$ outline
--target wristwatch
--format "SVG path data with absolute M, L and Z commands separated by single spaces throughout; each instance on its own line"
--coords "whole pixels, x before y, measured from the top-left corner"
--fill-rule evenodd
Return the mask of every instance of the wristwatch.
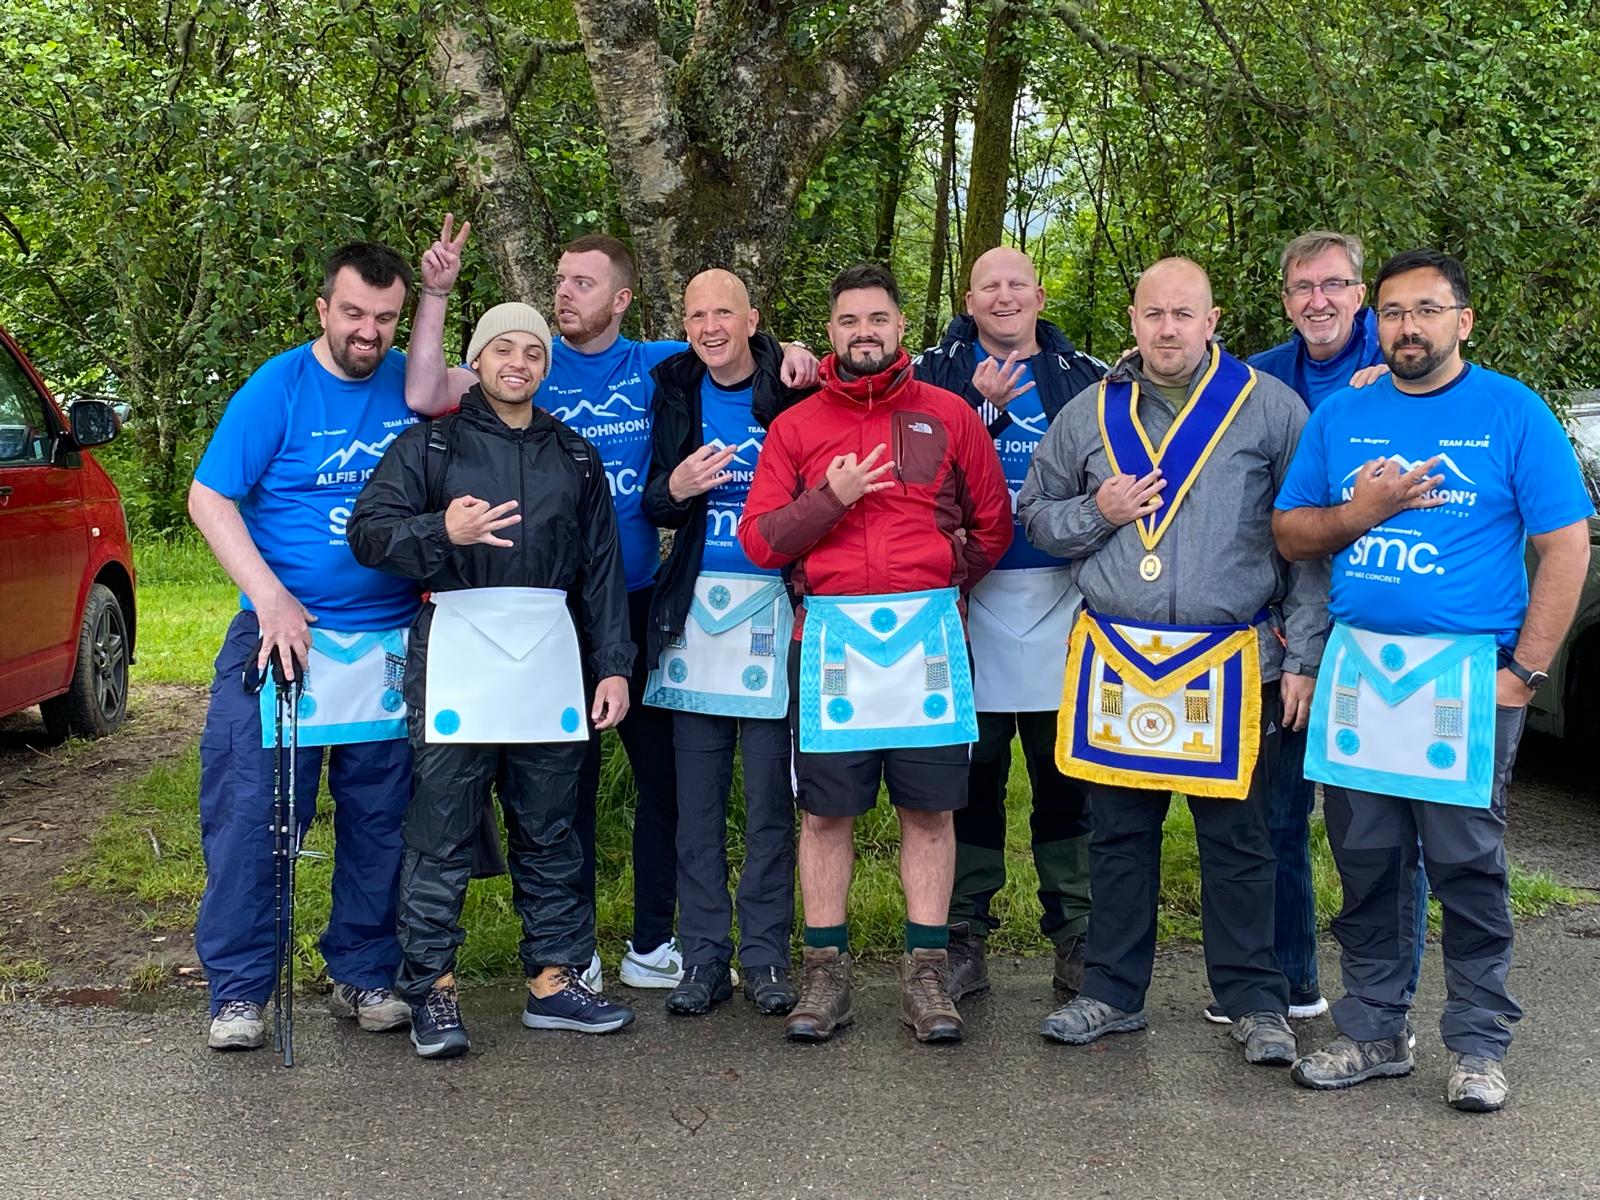
M 1549 677 L 1547 672 L 1542 670 L 1532 670 L 1520 664 L 1513 658 L 1507 664 L 1507 668 L 1532 691 L 1536 691 L 1546 683 Z

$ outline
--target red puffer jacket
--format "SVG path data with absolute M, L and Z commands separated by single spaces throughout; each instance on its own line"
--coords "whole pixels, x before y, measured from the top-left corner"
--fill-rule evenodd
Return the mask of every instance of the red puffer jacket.
M 841 379 L 833 354 L 822 360 L 822 389 L 778 416 L 768 432 L 737 534 L 750 560 L 766 569 L 793 564 L 791 585 L 797 594 L 846 595 L 890 594 L 957 586 L 964 595 L 997 563 L 1013 538 L 1009 494 L 993 443 L 975 412 L 958 395 L 915 379 L 905 351 L 885 372 L 857 379 Z M 853 453 L 862 458 L 884 444 L 897 486 L 864 496 L 847 510 L 828 486 L 825 473 L 836 456 Z

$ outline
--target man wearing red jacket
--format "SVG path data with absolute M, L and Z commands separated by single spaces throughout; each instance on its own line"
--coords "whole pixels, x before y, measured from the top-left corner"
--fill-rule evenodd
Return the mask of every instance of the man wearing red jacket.
M 767 436 L 737 536 L 756 566 L 789 568 L 790 588 L 802 601 L 788 658 L 798 804 L 803 812 L 798 858 L 806 924 L 801 998 L 784 1025 L 790 1040 L 823 1041 L 852 1020 L 846 905 L 852 871 L 854 820 L 874 806 L 883 779 L 902 827 L 901 874 L 907 905 L 906 952 L 901 963 L 902 1017 L 920 1041 L 959 1041 L 963 1024 L 945 989 L 948 905 L 954 870 L 953 812 L 966 804 L 967 763 L 977 722 L 961 614 L 966 594 L 997 562 L 1013 538 L 1009 494 L 994 446 L 976 413 L 957 395 L 917 380 L 901 343 L 905 325 L 894 277 L 885 267 L 863 263 L 842 273 L 832 284 L 829 335 L 834 352 L 821 362 L 822 390 L 776 417 Z

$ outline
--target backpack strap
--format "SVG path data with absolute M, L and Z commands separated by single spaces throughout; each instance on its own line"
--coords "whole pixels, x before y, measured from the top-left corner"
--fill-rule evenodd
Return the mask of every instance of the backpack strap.
M 450 413 L 430 421 L 424 466 L 424 478 L 429 512 L 443 511 L 444 506 L 444 483 L 449 461 L 454 451 L 454 442 L 455 413 Z
M 590 443 L 581 435 L 559 420 L 556 424 L 556 437 L 562 448 L 578 467 L 586 485 L 594 477 L 596 469 L 595 452 Z

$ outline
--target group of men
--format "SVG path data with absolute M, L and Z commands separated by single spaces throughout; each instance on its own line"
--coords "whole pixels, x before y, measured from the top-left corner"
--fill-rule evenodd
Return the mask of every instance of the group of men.
M 912 359 L 894 276 L 871 263 L 846 269 L 831 286 L 826 357 L 768 335 L 738 276 L 716 268 L 691 279 L 683 296 L 685 342 L 637 342 L 620 334 L 637 279 L 627 246 L 601 234 L 577 239 L 559 257 L 554 298 L 557 334 L 524 302 L 489 309 L 455 368 L 443 356 L 443 323 L 467 234 L 448 219 L 422 263 L 409 358 L 391 349 L 413 276 L 392 250 L 356 243 L 330 257 L 318 306 L 323 336 L 266 364 L 235 395 L 195 475 L 190 512 L 244 595 L 218 662 L 202 747 L 201 819 L 209 875 L 196 938 L 212 989 L 211 1046 L 258 1047 L 273 983 L 272 758 L 259 701 L 238 684 L 245 665 L 277 655 L 301 675 L 301 819 L 309 822 L 324 747 L 337 812 L 333 915 L 322 941 L 336 1011 L 371 1029 L 408 1027 L 419 1055 L 449 1057 L 469 1048 L 453 975 L 466 887 L 479 862 L 493 792 L 504 812 L 531 1027 L 611 1033 L 635 1014 L 604 995 L 593 927 L 599 732 L 615 726 L 635 772 L 634 927 L 621 964 L 624 985 L 666 988 L 669 1014 L 704 1015 L 738 988 L 793 1041 L 825 1041 L 854 1018 L 848 908 L 856 822 L 885 788 L 899 818 L 906 914 L 901 1017 L 920 1042 L 959 1040 L 962 1000 L 989 987 L 984 948 L 1004 870 L 1006 782 L 1017 737 L 1031 785 L 1033 849 L 1058 1001 L 1040 1032 L 1069 1045 L 1143 1027 L 1155 948 L 1162 824 L 1174 790 L 1187 795 L 1197 831 L 1211 1019 L 1229 1025 L 1248 1062 L 1289 1066 L 1301 1085 L 1332 1089 L 1412 1070 L 1410 1021 L 1431 888 L 1443 907 L 1449 1102 L 1468 1111 L 1500 1108 L 1514 1003 L 1505 986 L 1511 939 L 1503 838 L 1507 784 L 1525 709 L 1571 618 L 1588 558 L 1588 497 L 1559 423 L 1533 392 L 1460 356 L 1474 319 L 1461 264 L 1431 250 L 1396 255 L 1378 271 L 1369 308 L 1359 240 L 1320 230 L 1289 243 L 1280 266 L 1293 339 L 1244 363 L 1222 348 L 1209 278 L 1189 259 L 1162 259 L 1141 275 L 1129 311 L 1135 349 L 1108 371 L 1042 317 L 1045 295 L 1026 255 L 999 247 L 975 263 L 965 306 L 939 345 Z M 1346 995 L 1332 1007 L 1338 1038 L 1302 1057 L 1288 1019 L 1322 1014 L 1308 837 L 1317 779 L 1346 900 L 1337 921 Z M 737 746 L 743 765 L 745 861 L 730 899 L 726 820 Z M 796 865 L 804 915 L 801 969 L 790 975 Z M 1530 599 L 1521 561 L 1527 538 L 1540 558 Z

